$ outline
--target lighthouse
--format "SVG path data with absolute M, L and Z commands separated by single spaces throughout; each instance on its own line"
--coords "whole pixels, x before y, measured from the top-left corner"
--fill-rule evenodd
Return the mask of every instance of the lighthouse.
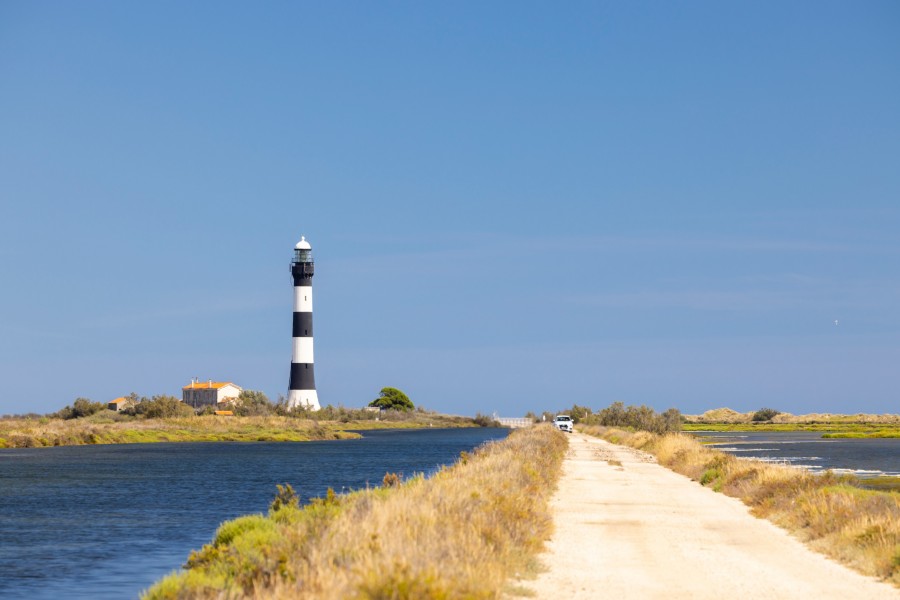
M 294 289 L 293 320 L 293 349 L 289 385 L 288 408 L 303 407 L 318 411 L 320 407 L 317 395 L 314 376 L 312 295 L 312 278 L 314 274 L 314 264 L 311 252 L 311 246 L 302 235 L 301 240 L 296 244 L 291 267 Z

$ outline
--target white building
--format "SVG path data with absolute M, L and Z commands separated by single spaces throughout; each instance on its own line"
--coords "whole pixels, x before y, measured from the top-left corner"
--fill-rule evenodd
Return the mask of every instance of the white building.
M 183 387 L 183 402 L 195 408 L 201 407 L 206 405 L 217 407 L 221 404 L 237 398 L 243 389 L 231 382 L 214 382 L 210 380 L 206 382 L 200 382 L 193 379 L 190 384 Z

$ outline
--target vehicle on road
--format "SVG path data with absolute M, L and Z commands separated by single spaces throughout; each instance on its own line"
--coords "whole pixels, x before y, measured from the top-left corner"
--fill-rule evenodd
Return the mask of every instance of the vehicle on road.
M 573 421 L 571 417 L 567 415 L 557 415 L 554 420 L 554 426 L 558 428 L 559 430 L 571 433 L 573 432 Z

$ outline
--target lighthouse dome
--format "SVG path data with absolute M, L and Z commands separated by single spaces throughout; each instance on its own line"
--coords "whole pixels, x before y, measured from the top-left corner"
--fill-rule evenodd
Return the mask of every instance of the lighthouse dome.
M 311 246 L 308 241 L 305 240 L 305 236 L 301 236 L 301 240 L 296 244 L 295 249 L 300 250 L 310 250 Z

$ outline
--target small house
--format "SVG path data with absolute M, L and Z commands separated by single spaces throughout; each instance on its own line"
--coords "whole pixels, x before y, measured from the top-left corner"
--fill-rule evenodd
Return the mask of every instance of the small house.
M 116 412 L 119 412 L 127 408 L 131 407 L 134 403 L 132 399 L 127 397 L 118 397 L 108 403 L 107 408 Z
M 192 379 L 191 383 L 183 388 L 183 402 L 195 408 L 206 406 L 210 406 L 217 407 L 222 404 L 227 403 L 238 398 L 243 389 L 231 382 L 216 382 L 209 380 L 206 382 L 202 382 Z

